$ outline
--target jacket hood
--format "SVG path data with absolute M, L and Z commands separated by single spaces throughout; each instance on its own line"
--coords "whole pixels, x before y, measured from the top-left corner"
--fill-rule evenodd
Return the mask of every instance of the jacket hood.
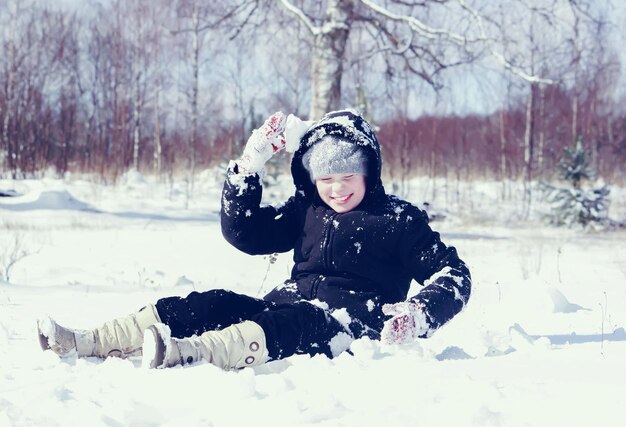
M 353 143 L 363 149 L 367 157 L 366 194 L 362 203 L 367 203 L 377 195 L 384 194 L 381 176 L 382 162 L 380 152 L 380 146 L 374 133 L 368 122 L 353 109 L 330 112 L 318 121 L 313 123 L 302 137 L 298 148 L 294 154 L 291 164 L 291 170 L 296 190 L 303 192 L 306 197 L 312 200 L 316 199 L 317 194 L 315 184 L 311 181 L 309 173 L 303 165 L 303 156 L 311 147 L 320 142 L 324 136 L 332 135 L 346 141 Z

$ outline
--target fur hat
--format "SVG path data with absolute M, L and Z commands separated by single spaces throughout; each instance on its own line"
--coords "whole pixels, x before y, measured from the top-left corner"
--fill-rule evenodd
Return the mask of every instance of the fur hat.
M 339 137 L 328 135 L 321 138 L 319 142 L 315 143 L 303 156 L 302 160 L 304 168 L 308 171 L 312 181 L 324 175 L 342 173 L 355 173 L 367 175 L 367 157 L 363 149 L 356 144 Z

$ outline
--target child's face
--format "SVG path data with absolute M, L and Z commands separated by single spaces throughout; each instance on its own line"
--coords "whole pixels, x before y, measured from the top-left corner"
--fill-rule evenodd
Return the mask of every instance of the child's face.
M 366 192 L 365 175 L 354 173 L 341 173 L 337 174 L 330 174 L 321 176 L 314 181 L 320 198 L 332 209 L 336 212 L 341 213 L 349 212 L 360 204 L 364 197 Z

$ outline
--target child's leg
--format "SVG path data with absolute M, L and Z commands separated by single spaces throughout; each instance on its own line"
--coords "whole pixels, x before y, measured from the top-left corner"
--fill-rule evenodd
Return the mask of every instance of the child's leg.
M 63 357 L 75 354 L 80 357 L 94 356 L 103 358 L 111 356 L 124 357 L 141 354 L 144 329 L 160 321 L 154 305 L 147 305 L 137 312 L 105 322 L 100 327 L 89 330 L 79 330 L 61 326 L 51 318 L 42 319 L 38 321 L 39 342 L 43 350 L 50 349 L 59 355 Z
M 294 304 L 283 304 L 257 314 L 249 319 L 260 325 L 265 333 L 269 358 L 273 360 L 289 357 L 294 354 L 324 354 L 332 358 L 348 348 L 353 339 L 352 334 L 344 328 L 342 324 L 323 309 L 308 302 L 299 302 Z
M 194 335 L 200 335 L 206 331 L 222 329 L 245 320 L 249 320 L 255 315 L 275 305 L 276 304 L 222 289 L 203 292 L 192 292 L 186 297 L 169 297 L 161 299 L 155 304 L 162 323 L 166 324 L 170 328 L 172 337 L 182 338 Z
M 76 354 L 80 356 L 95 356 L 100 357 L 141 355 L 144 329 L 158 322 L 169 326 L 174 337 L 187 337 L 195 334 L 199 335 L 208 330 L 221 329 L 246 319 L 276 304 L 223 290 L 213 290 L 200 293 L 194 292 L 184 298 L 176 297 L 163 298 L 154 305 L 148 305 L 138 312 L 106 322 L 98 328 L 91 330 L 79 330 L 63 327 L 51 319 L 43 319 L 38 322 L 39 338 L 42 349 L 51 349 L 61 356 Z
M 205 360 L 224 369 L 239 368 L 261 364 L 269 360 L 284 358 L 297 353 L 304 354 L 325 354 L 332 358 L 347 349 L 353 338 L 339 322 L 324 310 L 307 302 L 301 302 L 292 304 L 273 305 L 270 309 L 261 311 L 252 315 L 249 320 L 232 324 L 220 330 L 208 330 L 200 335 L 186 338 L 171 338 L 168 328 L 162 325 L 151 326 L 145 333 L 143 347 L 144 353 L 143 366 L 155 368 L 163 368 Z

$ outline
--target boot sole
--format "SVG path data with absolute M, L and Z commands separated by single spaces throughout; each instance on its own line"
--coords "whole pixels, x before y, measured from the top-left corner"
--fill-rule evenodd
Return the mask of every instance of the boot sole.
M 45 317 L 37 320 L 37 325 L 38 339 L 40 346 L 43 351 L 50 350 L 54 351 L 58 354 L 51 345 L 51 341 L 54 343 L 56 331 L 56 323 L 51 317 Z
M 49 344 L 48 337 L 42 333 L 41 329 L 40 328 L 38 324 L 38 338 L 40 346 L 43 351 L 50 350 L 51 348 Z
M 142 367 L 150 369 L 159 369 L 164 368 L 164 363 L 166 352 L 166 347 L 162 337 L 157 328 L 153 325 L 147 328 L 144 332 Z

